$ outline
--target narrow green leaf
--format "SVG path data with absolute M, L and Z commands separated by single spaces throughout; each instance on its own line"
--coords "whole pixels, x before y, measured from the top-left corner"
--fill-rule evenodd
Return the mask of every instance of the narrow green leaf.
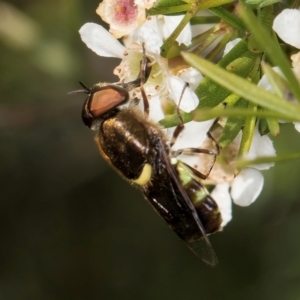
M 277 119 L 273 118 L 266 118 L 267 124 L 268 122 L 268 127 L 270 131 L 271 135 L 276 136 L 278 136 L 280 132 L 280 129 L 279 124 Z
M 229 33 L 224 35 L 219 43 L 206 55 L 206 59 L 210 61 L 213 61 L 223 50 L 228 42 L 233 39 L 234 34 L 233 32 L 229 32 Z
M 281 1 L 282 0 L 246 0 L 245 3 L 250 6 L 254 6 L 253 7 L 258 9 L 262 8 L 266 6 L 275 4 Z
M 233 117 L 229 117 L 226 122 L 224 129 L 219 139 L 219 145 L 223 148 L 224 148 L 230 144 L 235 138 L 238 134 L 245 122 L 245 117 L 241 116 L 237 116 Z M 239 108 L 247 108 L 249 102 L 243 99 L 240 99 L 234 106 L 234 107 Z
M 218 23 L 220 22 L 220 18 L 216 16 L 196 16 L 191 19 L 190 24 L 193 25 L 209 24 L 213 24 Z
M 236 59 L 226 66 L 226 70 L 227 70 L 242 77 L 247 77 L 252 70 L 255 63 L 258 57 L 258 55 L 249 51 L 246 51 L 241 57 L 237 57 Z
M 178 125 L 180 123 L 180 119 L 179 119 L 177 114 L 174 114 L 166 116 L 164 119 L 163 119 L 159 121 L 159 123 L 162 127 L 167 128 L 173 127 Z M 192 121 L 192 115 L 188 113 L 181 111 L 180 113 L 184 123 L 186 123 Z
M 186 2 L 181 0 L 160 0 L 156 2 L 154 6 L 155 8 L 160 7 L 169 7 L 176 6 L 184 4 L 186 4 Z
M 178 14 L 182 14 L 187 12 L 190 7 L 190 5 L 188 4 L 181 4 L 183 5 L 169 6 L 165 6 L 167 7 L 161 6 L 154 7 L 147 11 L 147 15 L 165 15 Z
M 262 8 L 258 13 L 258 18 L 261 23 L 262 26 L 269 35 L 271 35 L 272 26 L 273 20 L 273 6 L 269 6 Z M 248 41 L 248 46 L 249 50 L 255 53 L 260 53 L 264 52 L 264 45 L 260 44 L 260 43 L 256 38 L 255 34 L 251 34 Z
M 249 151 L 251 147 L 255 127 L 257 118 L 254 116 L 250 116 L 245 119 L 245 122 L 244 127 L 242 133 L 242 138 L 240 144 L 239 150 L 238 157 L 242 157 L 249 152 Z M 253 112 L 257 111 L 257 105 L 250 103 L 248 107 L 248 110 Z
M 228 108 L 228 107 L 225 109 L 223 108 L 218 107 L 211 109 L 197 109 L 190 113 L 188 114 L 192 116 L 192 120 L 197 121 L 203 121 L 218 117 L 228 117 L 243 116 L 247 117 L 250 116 L 254 116 L 262 118 L 270 117 L 274 118 L 281 119 L 288 121 L 294 121 L 294 118 L 289 116 L 284 116 L 280 113 L 268 110 L 264 110 L 250 111 L 244 109 Z
M 168 58 L 168 54 L 170 49 L 174 43 L 175 43 L 176 39 L 184 28 L 190 21 L 198 12 L 200 10 L 218 6 L 232 2 L 234 1 L 232 0 L 209 0 L 203 1 L 191 0 L 193 1 L 189 1 L 188 8 L 184 17 L 181 21 L 179 25 L 177 27 L 164 43 L 161 47 L 161 56 Z M 150 13 L 152 13 L 152 9 L 151 8 Z
M 259 119 L 258 130 L 260 135 L 262 136 L 268 134 L 270 132 L 266 118 L 261 118 Z
M 210 11 L 235 28 L 239 30 L 245 30 L 245 26 L 244 25 L 239 18 L 238 18 L 233 14 L 222 7 L 212 7 L 214 8 L 210 8 Z
M 183 52 L 182 51 L 182 55 L 186 62 L 197 69 L 210 78 L 218 84 L 244 98 L 256 104 L 278 113 L 288 120 L 300 121 L 300 106 L 286 101 L 278 96 L 258 87 L 247 80 L 240 77 L 227 71 L 212 63 L 191 53 Z M 212 93 L 215 91 L 211 91 Z
M 219 39 L 219 37 L 223 35 L 223 30 L 221 29 L 220 31 L 220 27 L 221 26 L 217 25 L 212 28 L 213 30 L 205 39 L 205 40 L 195 48 L 193 49 L 193 53 L 196 54 L 200 55 L 201 54 L 218 39 Z
M 278 96 L 283 97 L 284 97 L 289 94 L 289 90 L 287 81 L 279 74 L 272 69 L 271 66 L 265 63 L 262 63 L 262 67 L 263 71 L 267 77 L 269 83 L 272 88 L 272 89 Z
M 230 68 L 233 73 L 237 72 L 240 76 L 247 77 L 254 65 L 256 59 L 256 55 L 247 50 L 247 44 L 243 41 L 241 41 L 226 55 L 219 61 L 218 66 Z M 207 77 L 202 80 L 200 84 L 195 91 L 200 100 L 199 107 L 200 108 L 215 107 L 231 94 L 231 91 L 212 80 L 212 78 Z M 239 58 L 236 60 L 237 56 Z
M 176 39 L 182 31 L 187 24 L 188 24 L 192 17 L 193 17 L 197 14 L 198 10 L 195 8 L 188 10 L 184 16 L 184 17 L 176 28 L 166 41 L 164 43 L 161 47 L 161 56 L 166 57 L 164 58 L 169 58 L 169 52 L 173 44 L 175 43 Z
M 268 33 L 261 24 L 257 18 L 256 18 L 251 10 L 241 3 L 240 4 L 237 9 L 241 18 L 255 37 L 258 43 L 262 46 L 264 50 L 267 54 L 269 58 L 275 66 L 279 66 L 290 85 L 292 91 L 298 100 L 300 99 L 300 87 L 298 82 L 296 78 L 291 69 L 290 64 L 288 60 L 281 50 L 279 45 L 273 34 Z
M 271 163 L 286 162 L 300 159 L 300 154 L 299 152 L 297 153 L 293 153 L 284 155 L 270 156 L 259 157 L 255 159 L 250 160 L 240 159 L 236 161 L 235 165 L 237 169 L 243 169 L 243 168 L 255 165 L 263 164 L 267 163 Z

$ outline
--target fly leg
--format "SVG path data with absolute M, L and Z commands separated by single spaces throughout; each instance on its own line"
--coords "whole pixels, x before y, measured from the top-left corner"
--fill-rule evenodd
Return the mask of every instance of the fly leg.
M 176 112 L 179 119 L 179 123 L 175 129 L 172 136 L 170 144 L 170 147 L 172 147 L 176 141 L 176 140 L 181 132 L 182 132 L 184 128 L 184 124 L 182 116 L 180 112 L 180 104 L 183 97 L 184 93 L 186 89 L 189 85 L 186 83 L 181 93 L 179 101 L 177 106 L 176 107 Z
M 151 62 L 150 59 L 146 57 L 146 55 L 145 46 L 143 42 L 142 46 L 143 50 L 143 57 L 140 63 L 140 72 L 137 78 L 133 81 L 126 83 L 122 83 L 124 84 L 120 85 L 128 91 L 132 91 L 131 90 L 137 87 L 140 87 L 142 98 L 143 99 L 144 111 L 145 116 L 149 116 L 149 103 L 143 86 L 147 81 L 150 75 L 152 68 Z
M 193 171 L 196 176 L 200 178 L 206 180 L 209 175 L 216 161 L 217 157 L 220 153 L 220 147 L 218 143 L 214 137 L 212 136 L 211 132 L 214 128 L 218 122 L 217 118 L 213 123 L 210 128 L 206 134 L 208 138 L 212 141 L 214 148 L 213 150 L 209 149 L 199 148 L 188 148 L 180 149 L 173 151 L 172 152 L 172 156 L 175 157 L 179 156 L 181 154 L 191 155 L 204 154 L 211 155 L 212 159 L 205 174 L 191 167 L 190 167 Z
M 209 139 L 211 140 L 213 145 L 215 149 L 213 150 L 201 148 L 189 148 L 179 149 L 171 152 L 173 157 L 175 158 L 181 154 L 194 155 L 200 154 L 204 154 L 211 155 L 212 159 L 205 174 L 191 167 L 190 167 L 195 175 L 200 178 L 206 180 L 209 175 L 216 161 L 217 157 L 220 153 L 220 147 L 218 143 L 211 133 L 214 128 L 219 121 L 218 117 L 213 123 L 206 134 Z M 173 133 L 170 144 L 170 148 L 174 145 L 177 139 L 180 134 L 184 129 L 184 124 L 183 119 L 180 112 L 180 103 L 182 99 L 184 92 L 188 86 L 188 84 L 186 84 L 183 89 L 180 98 L 176 111 L 179 121 L 180 121 Z

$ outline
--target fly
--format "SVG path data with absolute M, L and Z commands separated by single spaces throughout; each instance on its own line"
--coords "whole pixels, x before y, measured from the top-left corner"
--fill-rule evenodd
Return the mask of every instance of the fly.
M 95 140 L 102 156 L 124 179 L 141 190 L 146 199 L 171 228 L 188 246 L 194 253 L 210 266 L 216 266 L 217 258 L 209 241 L 206 234 L 212 233 L 220 229 L 221 218 L 218 206 L 200 182 L 199 177 L 204 178 L 202 174 L 192 168 L 177 160 L 174 156 L 183 153 L 207 153 L 216 156 L 217 154 L 209 150 L 193 148 L 178 150 L 174 154 L 168 145 L 166 136 L 159 125 L 151 121 L 147 116 L 149 108 L 148 101 L 143 88 L 151 73 L 151 64 L 143 48 L 143 58 L 140 64 L 140 72 L 136 80 L 126 83 L 114 84 L 104 83 L 96 84 L 91 89 L 82 83 L 83 91 L 88 95 L 82 110 L 83 123 L 96 132 Z M 144 104 L 144 114 L 135 107 L 124 108 L 119 107 L 130 100 L 129 92 L 136 87 L 140 87 Z M 176 128 L 171 145 L 183 128 L 183 123 Z

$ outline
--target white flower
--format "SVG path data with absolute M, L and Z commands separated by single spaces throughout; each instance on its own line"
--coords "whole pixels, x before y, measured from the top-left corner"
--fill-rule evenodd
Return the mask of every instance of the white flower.
M 156 0 L 135 0 L 135 2 L 134 0 L 135 4 L 140 6 L 146 9 L 149 9 L 153 7 L 153 5 L 158 1 Z
M 223 228 L 232 218 L 232 203 L 230 195 L 228 191 L 230 187 L 228 183 L 224 182 L 217 185 L 211 193 L 211 195 L 216 202 L 217 202 L 222 218 L 221 228 Z
M 147 19 L 145 23 L 134 31 L 124 39 L 124 43 L 128 46 L 131 42 L 136 42 L 140 44 L 145 43 L 147 46 L 147 51 L 160 55 L 160 48 L 163 44 L 164 40 L 168 38 L 173 31 L 179 24 L 183 18 L 183 16 L 161 16 L 153 16 Z M 187 24 L 179 35 L 176 40 L 180 46 L 180 44 L 190 45 L 191 43 L 192 33 L 190 24 Z
M 273 29 L 282 40 L 288 44 L 300 49 L 300 10 L 296 9 L 284 9 L 280 14 L 275 17 L 273 24 Z M 291 56 L 293 68 L 294 73 L 300 83 L 300 52 Z M 294 121 L 295 129 L 300 133 L 300 123 Z
M 159 20 L 158 25 L 162 30 L 162 37 L 165 39 L 169 37 L 173 32 L 174 30 L 179 24 L 182 20 L 184 16 L 180 15 L 178 16 L 162 16 L 157 20 Z M 192 33 L 190 24 L 188 23 L 178 36 L 176 40 L 177 41 L 179 45 L 183 44 L 187 46 L 191 44 Z
M 259 170 L 264 170 L 269 168 L 274 165 L 269 163 L 252 166 L 244 169 L 235 177 L 233 162 L 237 159 L 238 149 L 241 139 L 241 132 L 229 146 L 222 150 L 208 178 L 202 183 L 216 185 L 211 194 L 218 205 L 223 219 L 222 227 L 226 225 L 231 219 L 231 199 L 236 204 L 240 206 L 248 206 L 256 200 L 262 190 L 264 179 Z M 172 150 L 181 149 L 191 147 L 206 149 L 214 149 L 212 141 L 206 137 L 206 133 L 210 128 L 213 121 L 210 120 L 205 122 L 190 122 L 185 125 L 185 129 L 176 141 Z M 268 136 L 261 136 L 256 127 L 250 150 L 245 158 L 250 159 L 263 156 L 275 156 L 275 151 L 272 142 Z M 212 161 L 212 157 L 207 154 L 185 155 L 181 154 L 177 158 L 204 174 L 206 173 Z M 213 130 L 212 135 L 217 139 L 221 131 L 220 128 Z
M 142 56 L 142 52 L 141 43 L 145 43 L 145 46 L 148 57 L 152 58 L 152 75 L 144 86 L 147 96 L 149 96 L 150 116 L 155 122 L 165 117 L 161 108 L 162 102 L 175 101 L 177 102 L 186 83 L 178 76 L 170 75 L 168 65 L 168 61 L 160 56 L 160 47 L 164 41 L 158 30 L 159 26 L 155 20 L 157 18 L 152 18 L 132 34 L 131 44 L 126 48 L 118 41 L 106 30 L 102 26 L 92 23 L 88 23 L 82 26 L 79 31 L 82 39 L 90 49 L 99 55 L 109 57 L 116 57 L 122 59 L 121 64 L 115 69 L 114 73 L 119 76 L 121 82 L 127 82 L 135 79 L 139 73 L 140 63 Z M 197 97 L 191 89 L 187 88 L 181 101 L 180 108 L 187 112 L 189 112 L 197 106 L 199 101 Z M 197 70 L 189 68 L 188 73 L 190 76 L 188 81 L 193 87 L 197 86 L 202 78 Z M 135 91 L 138 98 L 140 92 Z M 183 72 L 179 75 L 183 77 Z M 157 104 L 160 102 L 159 107 Z
M 273 24 L 273 29 L 283 41 L 299 49 L 300 47 L 300 11 L 297 9 L 284 9 L 280 14 L 275 17 Z
M 141 43 L 145 44 L 147 55 L 152 60 L 152 74 L 145 84 L 144 88 L 149 99 L 150 110 L 149 117 L 155 121 L 162 119 L 165 115 L 162 107 L 172 101 L 184 111 L 189 112 L 198 107 L 199 99 L 193 91 L 200 83 L 202 76 L 196 69 L 181 67 L 171 74 L 167 60 L 160 56 L 160 47 L 171 32 L 170 28 L 175 28 L 180 21 L 182 17 L 152 17 L 136 29 L 126 39 L 126 48 L 102 27 L 96 24 L 90 23 L 84 24 L 80 30 L 81 37 L 88 47 L 100 56 L 115 57 L 122 59 L 121 63 L 114 71 L 120 77 L 120 82 L 127 82 L 135 79 L 139 71 L 139 63 L 142 57 L 142 50 Z M 244 206 L 251 204 L 258 196 L 263 185 L 263 178 L 258 170 L 247 168 L 235 177 L 234 170 L 231 163 L 236 160 L 240 139 L 239 135 L 234 142 L 226 149 L 227 153 L 220 155 L 206 183 L 215 185 L 212 195 L 218 204 L 222 215 L 223 222 L 221 226 L 225 226 L 231 219 L 231 198 L 237 204 Z M 173 151 L 190 147 L 195 148 L 213 149 L 206 135 L 214 120 L 202 122 L 196 122 L 192 121 L 186 124 L 184 129 L 177 139 L 172 148 Z M 276 153 L 268 136 L 261 137 L 256 129 L 253 144 L 248 155 L 252 157 L 271 155 Z M 202 172 L 210 165 L 212 156 L 206 154 L 198 155 L 185 155 L 181 154 L 178 158 L 192 167 Z M 190 44 L 191 32 L 188 25 L 178 39 L 178 43 Z M 170 141 L 175 128 L 166 129 Z M 183 96 L 181 97 L 186 82 L 190 83 L 190 87 L 186 87 Z M 139 90 L 134 92 L 139 98 Z M 260 170 L 271 166 L 260 167 Z M 168 22 L 174 25 L 167 26 Z M 161 26 L 162 22 L 166 26 Z
M 100 56 L 110 57 L 114 57 L 122 59 L 125 55 L 126 48 L 105 29 L 101 26 L 94 23 L 86 23 L 80 28 L 79 32 L 82 40 L 86 45 L 90 49 Z
M 227 43 L 224 49 L 223 53 L 223 57 L 235 47 L 233 46 L 236 46 L 241 40 L 241 38 L 237 38 Z
M 300 56 L 300 52 L 291 56 L 293 67 L 294 67 L 293 70 L 297 78 L 299 79 L 300 77 L 297 76 L 297 74 L 300 75 L 300 64 L 299 66 L 300 59 L 299 61 Z M 269 81 L 268 77 L 265 75 L 263 75 L 258 84 L 258 86 L 263 88 L 268 91 L 273 92 L 274 92 L 274 90 Z M 272 69 L 277 73 L 282 76 L 284 76 L 279 68 L 280 67 L 273 67 Z M 300 132 L 300 123 L 298 122 L 293 122 L 296 130 L 299 132 Z M 283 121 L 279 120 L 281 121 L 279 122 L 285 122 Z
M 300 52 L 297 53 L 292 55 L 291 56 L 292 63 L 293 69 L 293 71 L 299 82 L 300 82 Z
M 274 20 L 273 25 L 273 29 L 277 34 L 284 42 L 293 46 L 296 48 L 300 49 L 300 10 L 296 9 L 284 9 Z M 298 53 L 291 56 L 293 68 L 294 73 L 300 83 L 300 54 Z
M 284 42 L 293 46 L 296 48 L 300 49 L 300 10 L 296 9 L 284 9 L 274 20 L 273 25 L 273 29 L 277 34 Z M 294 73 L 300 83 L 300 52 L 296 53 L 298 54 L 293 54 L 291 57 L 293 68 Z
M 241 171 L 237 177 L 233 180 L 231 188 L 231 196 L 235 204 L 242 206 L 247 206 L 253 203 L 259 195 L 262 189 L 264 181 L 262 174 L 258 171 L 254 169 L 250 168 L 246 168 Z
M 119 38 L 130 33 L 144 23 L 146 19 L 146 15 L 145 8 L 140 5 L 136 5 L 133 0 L 104 0 L 99 6 L 96 11 L 96 12 L 106 23 L 110 24 L 110 31 L 115 38 Z

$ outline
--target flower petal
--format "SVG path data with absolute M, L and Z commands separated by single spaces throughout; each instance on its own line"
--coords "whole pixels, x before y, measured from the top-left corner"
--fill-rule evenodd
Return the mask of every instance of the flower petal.
M 255 159 L 256 157 L 267 156 L 275 156 L 276 154 L 275 148 L 274 148 L 272 140 L 267 136 L 266 135 L 262 136 L 259 134 L 257 126 L 256 126 L 251 146 L 249 153 L 245 156 L 245 158 L 250 159 Z M 264 170 L 268 169 L 273 166 L 274 166 L 274 163 L 266 163 L 262 164 L 259 164 L 252 167 L 254 167 L 259 170 Z
M 297 48 L 300 48 L 300 11 L 297 9 L 285 9 L 274 19 L 273 28 L 273 29 L 283 41 Z
M 89 48 L 97 54 L 101 56 L 110 57 L 123 58 L 124 56 L 125 47 L 109 33 L 106 29 L 99 25 L 94 23 L 86 23 L 80 28 L 79 32 L 82 40 L 87 46 Z
M 234 203 L 240 206 L 247 206 L 254 202 L 259 195 L 262 189 L 264 183 L 264 179 L 261 173 L 254 169 L 250 168 L 246 168 L 241 171 L 234 179 L 231 188 L 231 195 Z
M 163 40 L 157 23 L 157 17 L 150 17 L 152 18 L 148 20 L 134 32 L 131 41 L 141 43 L 139 44 L 145 43 L 145 47 L 147 50 L 147 52 L 155 54 L 160 55 L 160 48 L 163 44 Z
M 197 122 L 193 121 L 186 123 L 184 129 L 177 138 L 173 146 L 172 147 L 172 151 L 189 148 L 202 148 L 202 146 L 207 139 L 207 135 L 206 135 L 210 128 L 214 120 L 209 120 L 202 122 Z M 212 160 L 210 155 L 202 154 L 181 154 L 177 156 L 177 159 L 194 168 L 202 173 L 208 172 L 206 166 Z M 175 129 L 175 127 L 169 128 L 167 132 L 167 136 L 168 140 L 171 140 Z M 209 159 L 209 162 L 205 161 Z
M 169 76 L 168 79 L 168 85 L 171 96 L 176 104 L 177 105 L 178 105 L 180 100 L 180 109 L 186 112 L 189 112 L 193 110 L 198 106 L 199 100 L 197 96 L 190 87 L 186 87 L 186 83 L 182 80 L 176 76 Z M 182 98 L 181 97 L 182 94 Z
M 135 5 L 137 5 L 146 9 L 149 9 L 153 7 L 153 5 L 158 1 L 156 0 L 135 0 L 134 3 L 135 1 Z
M 262 88 L 268 91 L 273 92 L 274 92 L 274 91 L 270 83 L 267 75 L 265 74 L 264 74 L 258 83 L 257 86 Z M 281 72 L 280 68 L 276 66 L 277 67 L 273 67 L 272 69 L 281 76 L 283 77 L 283 73 Z
M 232 218 L 232 203 L 231 198 L 229 192 L 229 184 L 227 183 L 221 183 L 217 185 L 216 186 L 212 192 L 211 195 L 216 202 L 217 202 L 219 209 L 221 213 L 222 219 L 221 227 L 224 227 Z
M 177 76 L 185 82 L 189 84 L 190 88 L 194 91 L 196 89 L 203 78 L 203 76 L 199 71 L 192 67 L 188 68 L 187 68 L 180 70 L 177 74 Z
M 224 56 L 229 52 L 230 52 L 232 48 L 238 44 L 241 40 L 241 38 L 236 38 L 236 39 L 231 41 L 227 43 L 224 49 L 223 56 Z
M 298 122 L 294 122 L 295 129 L 299 132 L 300 132 L 300 123 Z
M 145 22 L 146 18 L 145 10 L 142 6 L 137 5 L 131 0 L 103 0 L 99 5 L 96 12 L 102 19 L 104 21 L 110 25 L 110 31 L 115 38 L 120 38 L 128 34 L 138 28 L 141 24 Z
M 180 15 L 178 16 L 164 16 L 162 22 L 163 20 L 163 26 L 161 27 L 163 31 L 163 37 L 166 39 L 172 34 L 175 28 L 179 25 L 182 20 L 184 16 L 185 15 Z M 190 24 L 188 23 L 184 28 L 176 39 L 176 40 L 180 46 L 180 44 L 184 44 L 187 46 L 191 44 L 192 33 Z
M 161 105 L 161 101 L 159 96 L 153 96 L 155 97 L 151 97 L 151 98 L 149 101 L 149 118 L 155 122 L 157 122 L 165 117 L 165 116 L 162 109 Z
M 293 69 L 293 71 L 295 75 L 298 80 L 299 83 L 300 81 L 300 52 L 296 53 L 292 55 L 291 54 L 291 58 Z
M 207 137 L 206 134 L 209 130 L 214 120 L 207 120 L 209 121 L 197 122 L 193 121 L 186 123 L 184 128 L 183 130 L 176 140 L 175 144 L 173 145 L 172 150 L 182 149 L 187 148 L 199 148 L 204 142 Z M 168 129 L 168 134 L 169 138 L 171 138 L 175 129 L 175 127 Z M 188 155 L 188 157 L 196 159 L 198 163 L 199 159 L 198 155 Z M 186 161 L 186 160 L 183 160 L 187 163 L 192 166 L 195 164 L 187 162 Z M 181 157 L 180 155 L 180 159 L 181 161 Z

